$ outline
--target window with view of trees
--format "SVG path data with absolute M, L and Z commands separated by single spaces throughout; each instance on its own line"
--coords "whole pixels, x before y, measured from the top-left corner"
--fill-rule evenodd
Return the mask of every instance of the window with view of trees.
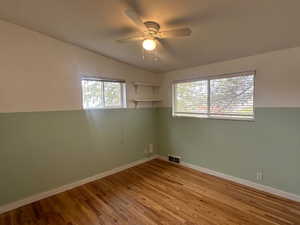
M 93 78 L 84 78 L 81 80 L 82 90 L 82 95 L 83 107 L 84 109 L 101 108 L 120 108 L 125 107 L 125 82 L 121 81 L 105 80 Z
M 228 75 L 216 78 L 211 78 L 199 80 L 176 82 L 173 85 L 173 115 L 178 116 L 191 116 L 213 118 L 229 118 L 254 119 L 254 72 L 248 73 L 244 73 L 232 75 Z

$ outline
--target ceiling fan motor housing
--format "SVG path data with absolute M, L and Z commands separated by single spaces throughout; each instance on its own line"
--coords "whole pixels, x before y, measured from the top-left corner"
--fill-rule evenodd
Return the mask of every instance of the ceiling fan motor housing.
M 157 34 L 159 32 L 160 26 L 159 24 L 153 21 L 148 21 L 144 23 L 146 27 L 147 27 L 150 34 Z

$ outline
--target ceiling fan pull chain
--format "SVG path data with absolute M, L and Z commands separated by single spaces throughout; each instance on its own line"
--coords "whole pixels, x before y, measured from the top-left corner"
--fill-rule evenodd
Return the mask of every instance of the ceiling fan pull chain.
M 157 49 L 155 49 L 154 54 L 154 61 L 157 62 L 159 61 L 158 53 Z
M 142 50 L 142 60 L 145 60 L 145 51 L 143 47 Z

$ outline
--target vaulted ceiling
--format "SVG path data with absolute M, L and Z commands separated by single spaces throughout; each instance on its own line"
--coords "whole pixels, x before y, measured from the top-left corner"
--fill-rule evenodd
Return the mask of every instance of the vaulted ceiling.
M 299 27 L 300 15 L 300 0 L 251 0 L 247 1 L 241 0 L 134 0 L 130 1 L 110 0 L 0 0 L 0 18 L 62 40 L 94 51 L 104 55 L 150 71 L 166 71 L 231 59 L 284 48 L 300 46 L 300 31 Z M 164 48 L 157 48 L 158 60 L 147 54 L 143 60 L 141 42 L 122 44 L 115 41 L 122 38 L 137 34 L 139 30 L 123 13 L 128 5 L 135 8 L 145 21 L 150 20 L 158 22 L 163 30 L 168 30 L 188 26 L 193 30 L 192 37 L 166 40 L 163 42 Z

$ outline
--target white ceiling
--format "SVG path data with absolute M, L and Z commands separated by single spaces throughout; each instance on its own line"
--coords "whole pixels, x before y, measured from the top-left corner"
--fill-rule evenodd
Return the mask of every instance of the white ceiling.
M 139 12 L 144 21 L 153 20 L 161 24 L 161 30 L 166 30 L 188 26 L 193 30 L 192 37 L 164 41 L 165 49 L 158 48 L 159 61 L 155 61 L 152 57 L 146 55 L 145 59 L 142 58 L 141 42 L 126 44 L 118 44 L 115 40 L 137 34 L 138 30 L 127 17 L 123 14 L 126 4 L 119 0 L 0 0 L 0 18 L 31 29 L 94 51 L 107 56 L 147 70 L 161 72 L 236 58 L 279 49 L 300 46 L 300 31 L 299 27 L 300 15 L 300 0 L 294 0 L 172 0 L 128 0 L 129 4 Z

